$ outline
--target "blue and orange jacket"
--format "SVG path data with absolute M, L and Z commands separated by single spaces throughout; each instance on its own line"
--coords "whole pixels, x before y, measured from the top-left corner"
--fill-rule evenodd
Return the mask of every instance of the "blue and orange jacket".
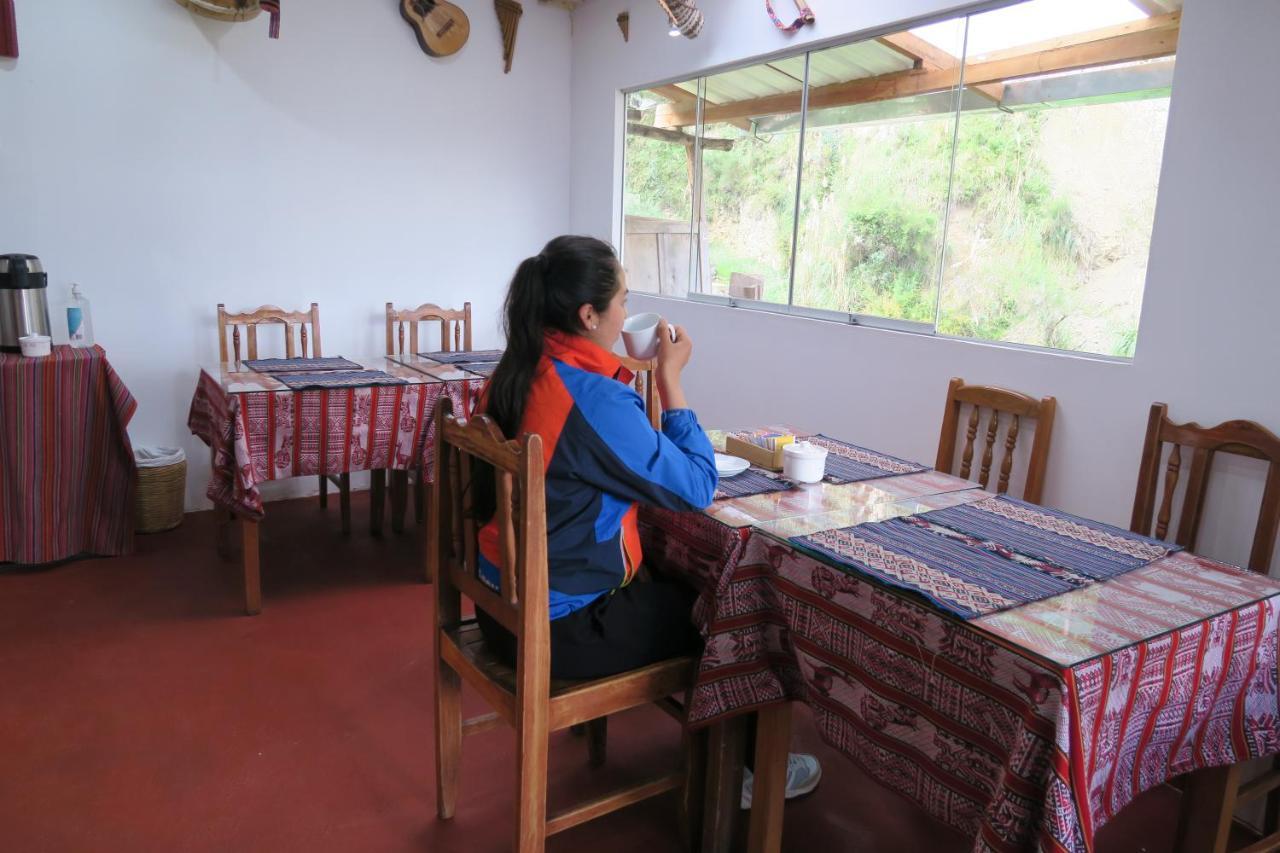
M 563 617 L 631 580 L 642 559 L 637 520 L 637 503 L 684 511 L 701 510 L 711 503 L 717 483 L 713 449 L 691 409 L 664 411 L 661 432 L 653 429 L 639 395 L 629 384 L 633 377 L 616 356 L 582 337 L 549 331 L 525 409 L 520 433 L 537 433 L 543 440 L 551 619 Z M 501 556 L 496 523 L 490 522 L 479 532 L 481 579 L 497 589 Z

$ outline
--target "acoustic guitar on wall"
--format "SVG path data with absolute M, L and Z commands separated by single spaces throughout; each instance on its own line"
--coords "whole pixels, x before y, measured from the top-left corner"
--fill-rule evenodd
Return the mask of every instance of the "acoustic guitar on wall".
M 452 55 L 463 47 L 469 36 L 469 20 L 463 10 L 455 4 L 441 0 L 401 0 L 401 14 L 413 29 L 422 50 L 430 56 L 441 57 Z

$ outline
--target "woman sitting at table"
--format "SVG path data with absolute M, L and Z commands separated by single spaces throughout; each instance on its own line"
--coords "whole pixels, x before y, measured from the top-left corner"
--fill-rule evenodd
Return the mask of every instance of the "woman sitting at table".
M 686 331 L 677 325 L 673 339 L 664 320 L 659 324 L 656 382 L 663 409 L 661 432 L 652 428 L 640 397 L 628 383 L 631 376 L 612 352 L 626 317 L 626 277 L 610 245 L 594 238 L 562 235 L 518 266 L 505 303 L 506 349 L 479 403 L 508 438 L 531 432 L 541 436 L 544 448 L 551 633 L 551 675 L 558 678 L 598 678 L 700 650 L 702 641 L 689 616 L 697 593 L 685 584 L 664 579 L 638 580 L 642 557 L 637 521 L 637 503 L 684 511 L 701 511 L 713 501 L 717 480 L 713 449 L 687 402 L 679 380 L 693 349 Z M 480 532 L 481 578 L 497 589 L 500 554 L 496 524 L 491 520 Z M 821 771 L 812 756 L 793 756 L 788 775 L 788 796 L 809 791 L 816 785 Z M 476 611 L 487 644 L 508 661 L 515 660 L 515 638 L 487 614 Z M 477 494 L 479 507 L 492 507 L 492 483 Z

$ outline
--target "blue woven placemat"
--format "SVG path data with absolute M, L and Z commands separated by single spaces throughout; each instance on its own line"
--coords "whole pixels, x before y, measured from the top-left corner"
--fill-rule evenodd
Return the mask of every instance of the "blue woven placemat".
M 920 593 L 946 612 L 966 620 L 1046 598 L 1136 569 L 1179 548 L 1116 528 L 1001 496 L 959 507 L 795 537 L 791 541 L 802 548 L 819 553 L 833 563 L 890 585 Z
M 731 498 L 785 491 L 796 488 L 794 484 L 780 477 L 775 478 L 756 468 L 750 468 L 732 477 L 719 479 L 714 499 Z
M 483 363 L 490 362 L 498 362 L 501 358 L 504 350 L 487 350 L 452 352 L 430 352 L 418 353 L 419 356 L 444 364 Z
M 243 364 L 253 370 L 264 373 L 294 372 L 301 371 L 347 370 L 361 370 L 361 365 L 341 357 L 330 357 L 304 358 L 296 357 L 294 358 L 274 358 L 245 360 Z
M 824 477 L 829 482 L 839 484 L 927 471 L 927 466 L 894 457 L 823 435 L 819 435 L 806 439 L 811 443 L 826 448 L 828 452 Z
M 359 370 L 355 371 L 328 371 L 312 373 L 281 373 L 274 377 L 293 390 L 361 387 L 377 385 L 390 385 L 407 384 L 405 379 L 395 377 L 382 371 L 374 370 Z
M 472 373 L 487 377 L 492 376 L 497 366 L 497 362 L 475 363 L 466 362 L 468 363 L 460 363 L 455 366 Z

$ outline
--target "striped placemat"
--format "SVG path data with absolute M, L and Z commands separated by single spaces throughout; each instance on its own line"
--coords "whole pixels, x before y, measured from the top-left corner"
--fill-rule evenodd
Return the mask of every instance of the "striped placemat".
M 1040 600 L 1128 572 L 1167 555 L 1178 547 L 1106 525 L 1000 496 L 973 504 L 791 538 L 797 546 L 819 553 L 835 564 L 891 585 L 920 593 L 945 612 L 968 619 Z
M 246 366 L 255 371 L 263 373 L 271 373 L 305 371 L 344 370 L 360 370 L 362 366 L 342 357 L 328 357 L 306 358 L 296 357 L 288 358 L 252 359 L 241 362 Z
M 730 478 L 720 478 L 715 494 L 715 500 L 786 491 L 796 488 L 793 483 L 779 476 L 775 477 L 759 469 L 752 467 Z
M 849 483 L 928 470 L 927 466 L 894 457 L 823 435 L 817 435 L 804 440 L 828 450 L 824 479 L 835 484 Z
M 497 362 L 475 363 L 468 362 L 464 363 L 460 363 L 455 366 L 472 373 L 483 376 L 488 377 L 492 376 L 497 366 Z
M 390 385 L 407 384 L 405 379 L 395 377 L 383 371 L 372 370 L 340 371 L 336 370 L 310 373 L 279 373 L 275 378 L 288 386 L 291 390 L 360 387 L 379 385 Z
M 420 356 L 444 364 L 458 364 L 496 362 L 500 360 L 504 350 L 492 349 L 491 350 L 436 352 L 417 353 Z

